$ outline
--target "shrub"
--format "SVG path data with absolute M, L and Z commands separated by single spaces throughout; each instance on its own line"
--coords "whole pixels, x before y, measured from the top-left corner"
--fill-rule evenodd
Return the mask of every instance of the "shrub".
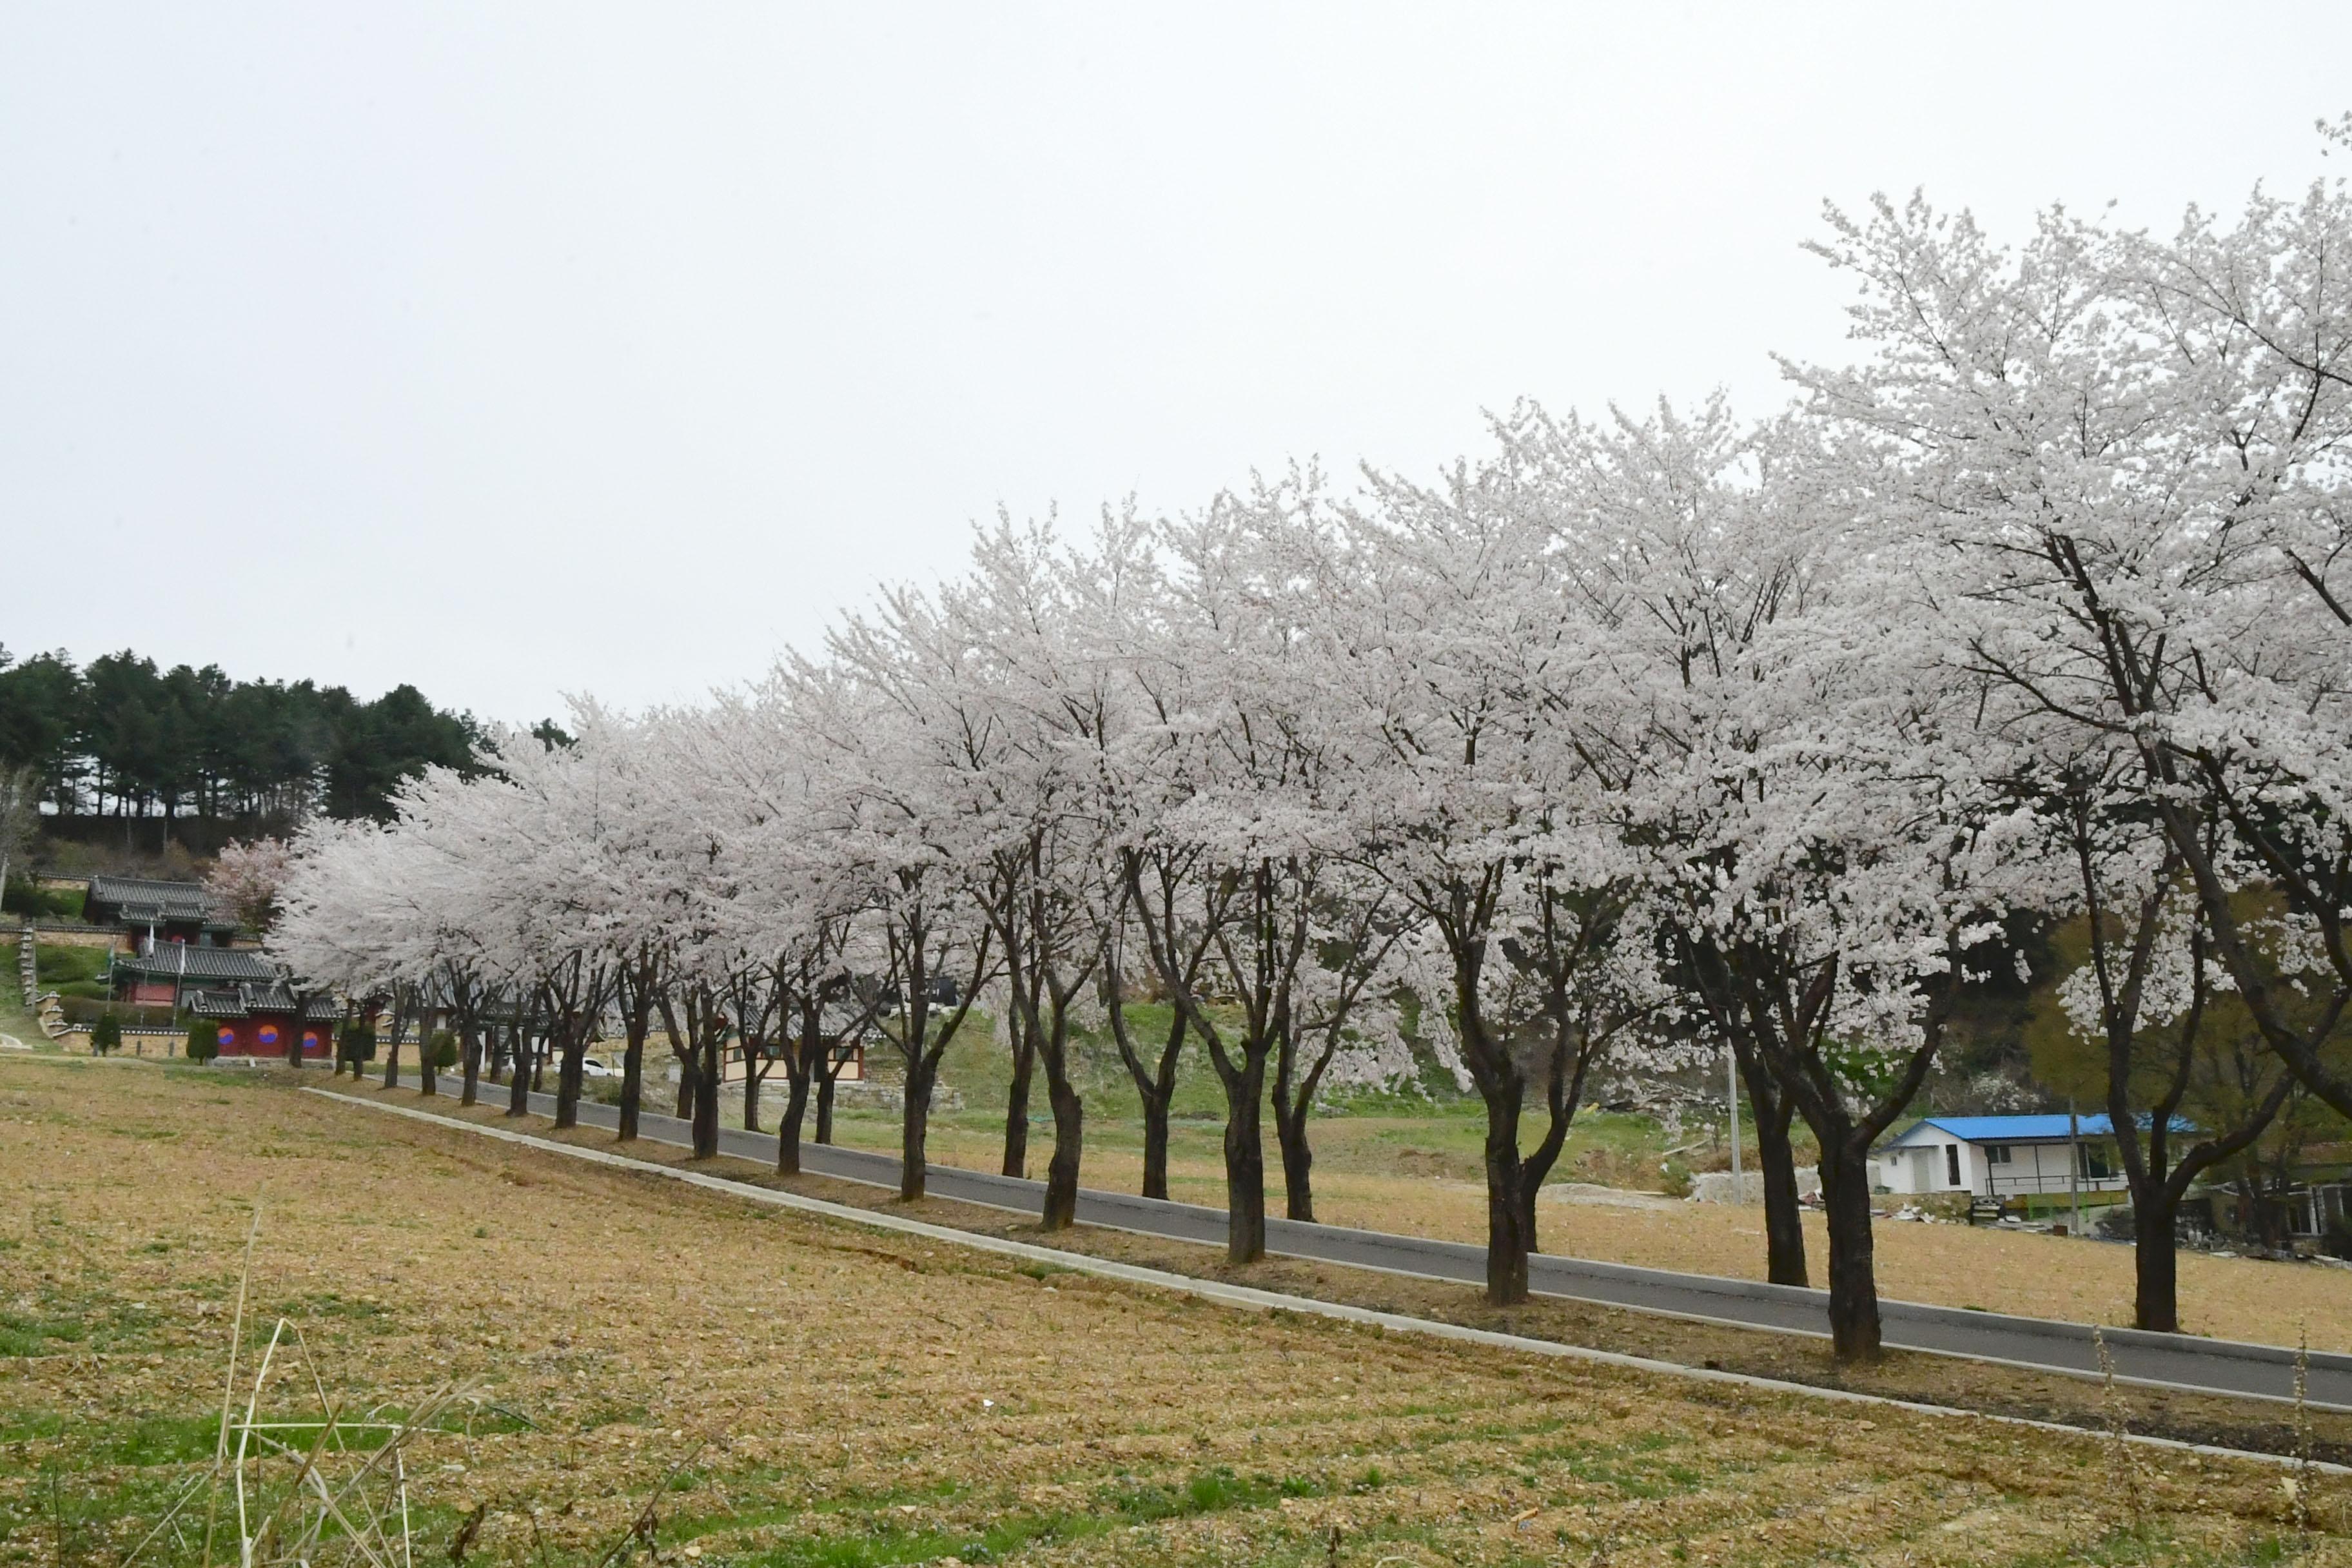
M 452 1069 L 458 1064 L 459 1053 L 457 1038 L 451 1031 L 442 1030 L 435 1033 L 430 1039 L 431 1058 L 436 1071 Z
M 121 1023 L 110 1012 L 98 1018 L 91 1026 L 90 1036 L 93 1054 L 104 1056 L 121 1047 L 122 1038 Z
M 1693 1190 L 1693 1176 L 1689 1167 L 1678 1159 L 1668 1159 L 1663 1163 L 1660 1171 L 1659 1190 L 1668 1197 L 1687 1198 Z
M 0 896 L 0 910 L 37 920 L 73 921 L 82 919 L 86 896 L 85 889 L 47 889 L 39 887 L 28 879 L 11 878 Z
M 218 1053 L 216 1026 L 207 1022 L 200 1021 L 190 1026 L 185 1043 L 184 1053 L 187 1060 L 203 1063 L 215 1059 Z
M 50 942 L 36 942 L 36 976 L 40 985 L 63 991 L 67 984 L 88 983 L 103 984 L 103 977 L 107 974 L 111 953 L 105 948 Z
M 375 1058 L 377 1047 L 376 1030 L 365 1023 L 352 1022 L 344 1025 L 339 1034 L 337 1044 L 337 1057 L 339 1063 L 346 1065 L 371 1062 Z

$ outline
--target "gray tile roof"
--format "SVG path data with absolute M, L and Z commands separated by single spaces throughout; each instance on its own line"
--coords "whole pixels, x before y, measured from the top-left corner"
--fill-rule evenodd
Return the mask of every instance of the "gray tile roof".
M 190 1011 L 201 1017 L 244 1018 L 257 1013 L 288 1014 L 293 1012 L 294 997 L 284 985 L 276 984 L 261 987 L 243 984 L 229 989 L 195 991 L 186 1000 Z M 303 1016 L 315 1021 L 331 1020 L 340 1015 L 341 1008 L 331 996 L 314 995 L 304 1004 Z
M 151 954 L 117 954 L 114 968 L 154 979 L 181 979 L 207 982 L 247 982 L 261 985 L 274 984 L 278 978 L 274 969 L 253 951 L 203 947 L 176 943 L 159 943 Z
M 200 883 L 99 876 L 89 879 L 86 902 L 93 917 L 103 908 L 115 910 L 122 922 L 134 924 L 199 921 L 224 929 L 232 929 L 236 922 Z

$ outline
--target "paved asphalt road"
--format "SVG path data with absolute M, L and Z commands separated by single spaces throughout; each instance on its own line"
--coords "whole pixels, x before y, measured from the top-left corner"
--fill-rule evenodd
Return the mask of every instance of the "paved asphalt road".
M 1754 1329 L 1826 1337 L 1826 1292 L 1538 1254 L 1530 1262 L 1530 1287 L 1537 1293 Z M 2098 1374 L 2098 1353 L 2087 1325 L 1882 1300 L 1883 1334 L 1888 1345 L 2078 1374 Z M 2105 1335 L 2118 1377 L 2134 1383 L 2282 1399 L 2293 1398 L 2295 1352 L 2290 1349 L 2112 1328 Z M 1273 1253 L 1412 1276 L 1477 1284 L 1484 1281 L 1484 1249 L 1479 1247 L 1269 1217 L 1266 1246 Z M 1080 1222 L 1207 1245 L 1223 1245 L 1227 1215 L 1221 1209 L 1082 1188 L 1076 1212 Z M 1034 1214 L 1044 1184 L 933 1163 L 927 1183 L 931 1195 Z M 900 1164 L 896 1156 L 804 1142 L 803 1166 L 813 1173 L 896 1189 Z M 2308 1358 L 2308 1403 L 2352 1411 L 2352 1356 L 2315 1352 Z M 721 1133 L 722 1152 L 772 1164 L 776 1148 L 774 1136 L 726 1128 Z M 645 1112 L 639 1129 L 646 1139 L 681 1146 L 691 1142 L 687 1122 Z M 616 1109 L 583 1100 L 580 1119 L 590 1125 L 615 1126 Z M 551 1116 L 553 1096 L 533 1094 L 531 1110 Z

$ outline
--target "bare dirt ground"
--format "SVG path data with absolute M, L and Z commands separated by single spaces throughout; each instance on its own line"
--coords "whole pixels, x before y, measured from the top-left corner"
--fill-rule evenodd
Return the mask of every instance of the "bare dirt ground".
M 115 1563 L 168 1488 L 211 1455 L 230 1300 L 253 1198 L 266 1205 L 251 1275 L 257 1311 L 301 1323 L 334 1399 L 410 1402 L 451 1375 L 477 1379 L 497 1409 L 412 1451 L 416 1563 L 445 1563 L 459 1520 L 488 1505 L 467 1563 L 589 1563 L 679 1463 L 656 1542 L 670 1564 L 1082 1563 L 1960 1563 L 2352 1562 L 2337 1484 L 2318 1484 L 2314 1531 L 2296 1530 L 2277 1468 L 2122 1449 L 2095 1437 L 1843 1406 L 1243 1311 L 782 1212 L 285 1092 L 280 1082 L 189 1069 L 45 1058 L 0 1062 L 0 1561 L 69 1568 Z
M 2133 1256 L 2129 1246 L 1987 1227 L 1888 1221 L 1874 1227 L 1880 1289 L 1893 1299 L 2127 1327 L 2133 1320 Z M 1415 1164 L 1438 1164 L 1433 1153 L 1417 1162 L 1376 1119 L 1334 1118 L 1315 1123 L 1317 1217 L 1322 1221 L 1477 1244 L 1486 1237 L 1485 1191 L 1480 1184 Z M 1538 1210 L 1540 1247 L 1554 1254 L 1758 1280 L 1766 1278 L 1761 1211 L 1717 1205 L 1573 1203 L 1555 1195 Z M 2184 1253 L 2179 1259 L 2180 1311 L 2184 1331 L 2292 1347 L 2306 1331 L 2313 1349 L 2352 1352 L 2352 1273 L 2313 1263 L 2285 1263 Z M 1171 1196 L 1223 1207 L 1223 1173 L 1214 1159 L 1171 1157 Z M 934 1159 L 974 1169 L 995 1171 L 1001 1145 L 982 1132 L 933 1129 Z M 1088 1149 L 1082 1180 L 1092 1186 L 1135 1192 L 1140 1183 L 1140 1159 L 1123 1151 Z M 878 1119 L 857 1116 L 841 1121 L 843 1142 L 896 1153 L 895 1128 Z M 1825 1277 L 1828 1240 L 1820 1216 L 1808 1216 L 1809 1259 L 1817 1284 Z M 1032 1147 L 1033 1175 L 1041 1172 L 1048 1149 Z M 1281 1213 L 1277 1169 L 1272 1212 Z

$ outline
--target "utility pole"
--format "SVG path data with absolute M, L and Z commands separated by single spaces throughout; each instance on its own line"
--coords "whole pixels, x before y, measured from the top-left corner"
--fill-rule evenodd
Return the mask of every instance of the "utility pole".
M 2074 1097 L 2069 1096 L 2069 1156 L 2070 1160 L 2069 1186 L 2072 1218 L 2070 1235 L 2079 1237 L 2082 1233 L 2082 1211 L 2079 1183 L 2081 1167 L 2079 1121 Z
M 1735 1205 L 1745 1202 L 1738 1105 L 1738 1083 L 1736 1053 L 1727 1042 L 1726 1053 L 1730 1156 Z

